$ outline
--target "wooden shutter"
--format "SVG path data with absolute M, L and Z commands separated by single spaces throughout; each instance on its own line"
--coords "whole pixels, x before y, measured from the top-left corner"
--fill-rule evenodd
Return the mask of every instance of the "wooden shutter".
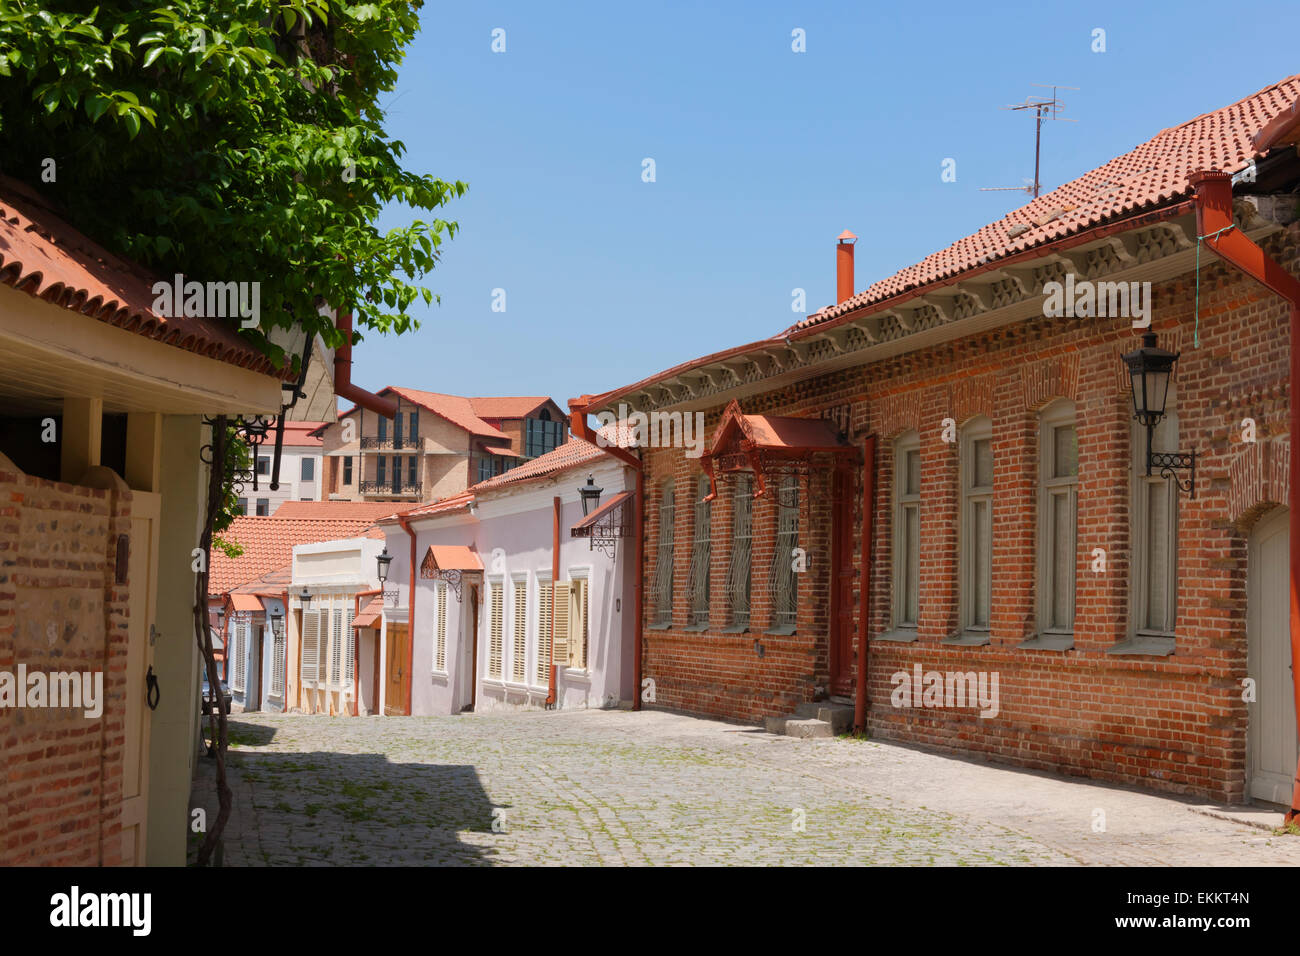
M 320 612 L 313 610 L 303 612 L 303 628 L 301 658 L 302 680 L 307 681 L 315 681 L 317 677 L 317 672 L 319 649 Z
M 352 626 L 355 616 L 355 607 L 353 603 L 348 603 L 344 615 L 343 639 L 345 643 L 345 673 L 344 678 L 347 685 L 351 686 L 354 680 L 355 668 L 356 633 Z
M 504 584 L 491 584 L 490 603 L 490 634 L 488 672 L 489 677 L 500 679 L 503 675 L 503 596 Z
M 587 625 L 588 593 L 589 581 L 585 579 L 577 579 L 571 583 L 571 591 L 573 606 L 569 620 L 570 635 L 568 645 L 569 666 L 576 668 L 586 668 L 588 630 Z
M 553 639 L 554 647 L 553 654 L 555 662 L 562 666 L 567 666 L 569 658 L 570 614 L 570 602 L 571 582 L 565 581 L 556 583 L 554 598 L 555 603 L 554 614 L 555 621 Z
M 547 684 L 551 650 L 552 600 L 553 590 L 551 581 L 539 582 L 538 641 L 538 652 L 536 670 L 536 679 L 538 683 Z
M 527 581 L 514 581 L 513 617 L 512 677 L 515 681 L 522 682 L 526 679 L 526 631 Z

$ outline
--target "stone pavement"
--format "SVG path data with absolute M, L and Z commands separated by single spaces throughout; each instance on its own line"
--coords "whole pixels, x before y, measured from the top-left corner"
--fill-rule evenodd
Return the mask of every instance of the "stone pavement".
M 814 741 L 772 736 L 753 728 L 659 712 L 588 711 L 551 713 L 533 712 L 429 718 L 340 718 L 250 713 L 231 718 L 230 772 L 236 805 L 224 839 L 224 865 L 542 864 L 625 865 L 741 864 L 1014 865 L 1140 864 L 1145 865 L 1300 865 L 1300 840 L 1204 813 L 1205 803 L 949 757 L 891 743 L 840 738 Z M 215 818 L 212 762 L 202 758 L 193 800 Z

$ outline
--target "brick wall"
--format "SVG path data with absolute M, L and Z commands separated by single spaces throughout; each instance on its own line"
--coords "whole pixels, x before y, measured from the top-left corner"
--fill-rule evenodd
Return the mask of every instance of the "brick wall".
M 1112 655 L 1106 651 L 1130 635 L 1131 402 L 1119 355 L 1141 345 L 1128 319 L 1036 319 L 879 362 L 819 376 L 741 401 L 745 413 L 809 416 L 848 406 L 851 433 L 878 435 L 870 630 L 874 638 L 891 629 L 893 440 L 912 428 L 920 433 L 922 470 L 921 614 L 914 644 L 872 640 L 868 675 L 870 733 L 1017 763 L 1234 801 L 1244 799 L 1247 713 L 1239 688 L 1246 671 L 1245 599 L 1247 534 L 1255 519 L 1287 499 L 1287 309 L 1284 302 L 1218 262 L 1202 264 L 1198 347 L 1192 276 L 1154 285 L 1154 326 L 1164 346 L 1183 353 L 1176 372 L 1180 449 L 1197 451 L 1196 499 L 1180 496 L 1176 649 L 1170 657 Z M 643 673 L 655 681 L 655 706 L 753 723 L 823 694 L 829 675 L 830 488 L 825 470 L 801 497 L 800 544 L 810 552 L 810 570 L 800 577 L 797 635 L 766 635 L 770 602 L 759 594 L 766 587 L 774 531 L 772 502 L 755 501 L 754 619 L 747 634 L 725 634 L 725 585 L 731 505 L 728 484 L 713 505 L 712 619 L 707 631 L 687 631 L 694 481 L 701 467 L 678 448 L 647 451 L 646 582 L 654 582 L 660 483 L 671 477 L 677 489 L 673 627 L 652 630 L 654 601 L 648 594 Z M 1035 627 L 1039 412 L 1056 397 L 1075 401 L 1079 456 L 1074 649 L 1067 652 L 1021 649 Z M 962 424 L 979 414 L 992 421 L 995 459 L 991 643 L 977 648 L 942 644 L 958 627 L 958 444 L 940 440 L 943 419 Z M 998 672 L 1002 713 L 982 721 L 975 709 L 893 708 L 891 675 L 919 664 L 926 670 Z M 852 478 L 853 613 L 861 608 L 861 463 Z M 1264 243 L 1271 255 L 1300 273 L 1296 227 Z M 1257 443 L 1241 441 L 1243 418 L 1257 422 Z M 1106 550 L 1107 571 L 1092 571 L 1094 548 Z M 710 434 L 723 408 L 705 411 Z
M 32 671 L 103 671 L 104 710 L 100 719 L 86 719 L 82 710 L 0 707 L 0 865 L 117 865 L 122 859 L 120 822 L 124 742 L 128 588 L 114 584 L 118 535 L 130 533 L 130 493 L 86 488 L 25 476 L 0 455 L 0 671 L 16 675 L 20 663 Z

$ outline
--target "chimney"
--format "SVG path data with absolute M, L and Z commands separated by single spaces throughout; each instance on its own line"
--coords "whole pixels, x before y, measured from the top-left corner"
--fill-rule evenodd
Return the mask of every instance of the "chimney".
M 858 237 L 846 229 L 838 238 L 836 262 L 837 262 L 837 292 L 836 305 L 841 304 L 854 295 L 854 244 Z

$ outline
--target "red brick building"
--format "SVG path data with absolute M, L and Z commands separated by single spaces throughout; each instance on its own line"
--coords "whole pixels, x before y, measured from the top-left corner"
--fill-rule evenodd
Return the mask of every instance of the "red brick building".
M 1288 374 L 1291 303 L 1216 254 L 1215 179 L 1197 189 L 1193 173 L 1221 169 L 1236 179 L 1218 208 L 1235 217 L 1235 242 L 1254 242 L 1292 277 L 1300 273 L 1300 225 L 1296 225 L 1298 76 L 1173 129 L 855 295 L 850 234 L 838 246 L 840 300 L 773 337 L 691 361 L 633 385 L 571 402 L 576 425 L 591 413 L 702 414 L 711 448 L 695 459 L 678 447 L 644 447 L 642 677 L 652 683 L 653 706 L 756 723 L 827 696 L 854 699 L 865 649 L 865 716 L 869 733 L 1014 763 L 1235 801 L 1254 797 L 1288 805 L 1296 756 L 1296 726 L 1287 627 L 1287 505 L 1290 489 Z M 1147 432 L 1136 424 L 1125 355 L 1140 348 L 1147 319 L 1161 346 L 1180 355 L 1154 451 L 1195 453 L 1193 497 L 1189 469 L 1147 475 Z M 931 672 L 997 677 L 997 707 L 899 696 L 900 686 Z

